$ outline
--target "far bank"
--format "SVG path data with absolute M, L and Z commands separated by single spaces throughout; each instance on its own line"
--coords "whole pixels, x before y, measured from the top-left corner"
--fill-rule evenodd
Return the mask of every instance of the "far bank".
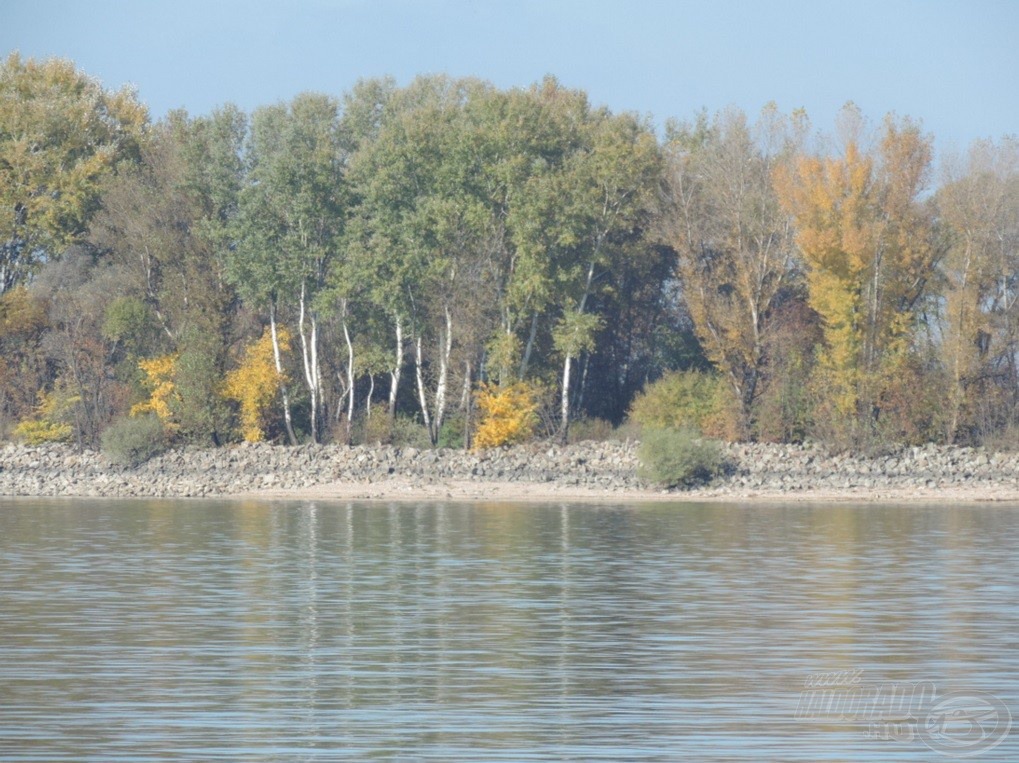
M 153 497 L 216 497 L 239 496 L 275 499 L 441 500 L 445 499 L 531 501 L 564 500 L 646 501 L 669 500 L 951 501 L 1019 501 L 1019 454 L 988 452 L 980 449 L 927 445 L 876 457 L 830 453 L 817 445 L 733 444 L 724 445 L 725 472 L 705 485 L 664 490 L 639 477 L 636 442 L 581 442 L 567 446 L 533 444 L 479 452 L 385 446 L 308 445 L 295 448 L 262 444 L 209 449 L 174 449 L 134 469 L 111 465 L 101 454 L 61 445 L 31 447 L 8 444 L 0 448 L 0 496 Z

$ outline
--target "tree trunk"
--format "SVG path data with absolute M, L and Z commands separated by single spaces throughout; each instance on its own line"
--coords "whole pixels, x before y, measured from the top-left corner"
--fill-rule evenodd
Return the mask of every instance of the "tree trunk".
M 567 444 L 570 419 L 570 381 L 572 361 L 572 355 L 566 354 L 564 361 L 562 383 L 561 406 L 561 416 L 560 439 L 562 444 Z
M 520 380 L 524 380 L 529 366 L 537 331 L 538 323 L 538 314 L 536 310 L 532 315 L 531 325 L 528 338 L 521 362 L 518 375 Z
M 310 398 L 310 434 L 311 442 L 318 443 L 319 439 L 318 428 L 319 398 L 319 381 L 320 377 L 317 360 L 317 322 L 313 313 L 311 317 L 311 334 L 310 341 L 306 334 L 305 326 L 306 306 L 306 286 L 302 283 L 300 296 L 299 313 L 299 331 L 302 349 L 303 368 Z
M 419 404 L 425 426 L 431 437 L 431 421 L 423 377 L 423 370 L 422 341 L 419 335 L 415 341 L 415 370 L 416 382 L 419 398 Z
M 350 445 L 352 440 L 352 423 L 354 414 L 355 402 L 355 376 L 354 351 L 346 319 L 345 317 L 342 322 L 343 332 L 348 352 L 347 375 L 347 383 L 349 394 L 347 403 L 347 420 L 345 428 L 345 444 Z M 368 404 L 369 408 L 371 403 L 369 395 Z M 346 305 L 344 305 L 344 314 L 346 311 Z
M 440 365 L 435 397 L 435 407 L 432 422 L 431 441 L 433 445 L 437 444 L 443 421 L 445 412 L 449 370 L 449 362 L 452 345 L 452 317 L 447 305 L 445 311 L 445 328 L 444 335 L 440 337 Z
M 394 369 L 390 372 L 391 380 L 391 385 L 389 395 L 389 415 L 391 420 L 395 419 L 396 413 L 398 391 L 401 378 L 403 362 L 404 352 L 402 330 L 402 324 L 400 319 L 397 315 L 396 322 L 396 355 Z
M 283 370 L 277 329 L 275 300 L 270 304 L 270 327 L 276 372 L 280 379 L 280 388 L 283 405 L 285 424 L 289 441 L 292 446 L 297 446 L 297 439 L 293 429 L 288 389 L 287 385 L 283 380 Z

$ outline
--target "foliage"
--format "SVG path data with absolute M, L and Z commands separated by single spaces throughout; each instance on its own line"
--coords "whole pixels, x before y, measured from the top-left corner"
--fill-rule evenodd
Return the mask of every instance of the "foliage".
M 529 384 L 520 382 L 502 387 L 482 384 L 476 392 L 475 397 L 479 413 L 479 422 L 473 439 L 474 449 L 493 448 L 526 441 L 532 437 L 538 422 L 537 415 L 538 404 L 536 390 Z
M 635 398 L 630 409 L 630 418 L 644 428 L 692 429 L 725 436 L 732 427 L 731 397 L 722 378 L 717 375 L 699 371 L 672 371 L 646 387 L 644 391 Z
M 272 340 L 269 330 L 265 329 L 260 339 L 248 346 L 238 367 L 226 375 L 223 391 L 225 397 L 240 404 L 241 434 L 245 442 L 259 442 L 265 439 L 265 425 L 269 407 L 278 394 L 281 384 L 286 380 L 276 370 Z M 289 352 L 291 335 L 285 328 L 277 332 L 281 352 Z
M 88 223 L 99 207 L 101 179 L 113 172 L 121 160 L 134 159 L 147 121 L 147 112 L 130 89 L 108 92 L 95 80 L 77 69 L 71 61 L 56 59 L 37 61 L 11 53 L 0 65 L 0 211 L 0 294 L 27 280 L 41 261 L 58 257 L 67 247 L 84 239 Z
M 779 167 L 776 172 L 776 185 L 781 202 L 797 224 L 796 240 L 807 266 L 807 282 L 810 307 L 822 318 L 824 345 L 819 354 L 817 387 L 832 401 L 827 414 L 847 419 L 847 431 L 865 437 L 874 428 L 886 382 L 895 376 L 887 371 L 901 364 L 911 349 L 913 323 L 924 304 L 938 250 L 933 244 L 928 214 L 919 201 L 931 163 L 931 140 L 913 122 L 886 119 L 875 153 L 861 149 L 861 135 L 850 134 L 841 157 L 800 157 L 793 168 Z M 843 118 L 860 119 L 854 107 L 848 107 Z
M 740 435 L 750 434 L 752 411 L 766 363 L 765 347 L 774 314 L 785 290 L 795 285 L 798 269 L 790 219 L 780 208 L 771 177 L 777 165 L 791 160 L 806 128 L 800 116 L 784 120 L 772 106 L 765 108 L 756 124 L 750 125 L 742 111 L 722 111 L 709 123 L 704 115 L 696 123 L 672 127 L 669 143 L 669 206 L 663 233 L 679 254 L 679 271 L 685 286 L 685 301 L 707 357 L 734 388 L 738 400 Z
M 674 429 L 662 428 L 650 428 L 644 430 L 638 453 L 640 477 L 665 487 L 688 486 L 709 481 L 723 469 L 724 459 L 720 445 L 716 442 L 705 439 L 691 428 Z
M 154 413 L 163 424 L 169 428 L 174 427 L 172 406 L 174 398 L 177 394 L 174 381 L 175 367 L 179 357 L 177 353 L 139 360 L 138 366 L 145 375 L 144 385 L 149 394 L 149 399 L 133 406 L 130 411 L 130 416 L 140 416 L 150 413 Z
M 101 440 L 101 448 L 104 455 L 112 462 L 119 465 L 133 468 L 161 453 L 167 448 L 168 436 L 164 424 L 156 413 L 149 412 L 137 416 L 123 417 L 115 420 L 103 433 Z
M 611 422 L 603 419 L 583 417 L 572 422 L 569 439 L 571 443 L 588 441 L 603 442 L 619 439 L 615 428 Z
M 429 447 L 431 443 L 427 429 L 415 418 L 398 414 L 392 421 L 391 430 L 391 445 L 405 447 L 413 447 L 421 449 Z
M 56 391 L 48 393 L 40 391 L 38 405 L 32 418 L 21 421 L 14 429 L 12 433 L 14 437 L 29 445 L 37 445 L 54 442 L 67 442 L 72 439 L 74 431 L 71 422 L 73 418 L 73 407 L 78 402 L 76 398 Z

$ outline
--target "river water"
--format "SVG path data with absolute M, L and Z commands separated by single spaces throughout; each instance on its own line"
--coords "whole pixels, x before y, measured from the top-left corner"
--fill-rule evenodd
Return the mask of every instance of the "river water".
M 631 505 L 393 504 L 226 501 L 79 501 L 0 500 L 0 761 L 327 761 L 331 760 L 844 761 L 1019 760 L 1019 507 L 682 504 Z

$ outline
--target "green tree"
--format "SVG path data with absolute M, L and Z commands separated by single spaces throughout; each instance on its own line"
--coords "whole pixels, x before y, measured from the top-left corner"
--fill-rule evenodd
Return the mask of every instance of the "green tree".
M 112 93 L 64 59 L 25 60 L 13 52 L 0 65 L 0 295 L 26 280 L 44 260 L 59 257 L 67 247 L 84 239 L 89 223 L 99 207 L 101 181 L 115 171 L 119 163 L 136 160 L 147 122 L 147 112 L 129 88 Z

